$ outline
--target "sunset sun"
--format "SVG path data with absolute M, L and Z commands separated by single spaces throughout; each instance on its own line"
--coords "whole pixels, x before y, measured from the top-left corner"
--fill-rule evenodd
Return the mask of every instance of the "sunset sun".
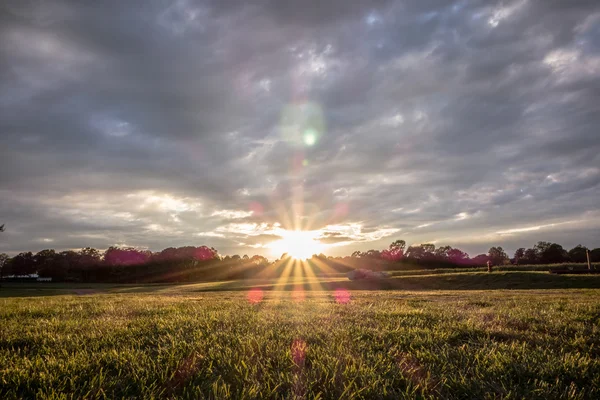
M 281 234 L 282 239 L 274 242 L 269 246 L 274 254 L 279 255 L 286 253 L 295 259 L 308 259 L 314 254 L 318 254 L 322 252 L 325 246 L 316 239 L 316 233 L 308 231 L 287 231 Z

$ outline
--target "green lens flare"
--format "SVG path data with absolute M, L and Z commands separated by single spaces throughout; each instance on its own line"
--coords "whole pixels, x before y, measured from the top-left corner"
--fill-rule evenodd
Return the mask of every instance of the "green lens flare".
M 307 129 L 304 134 L 304 143 L 309 146 L 311 146 L 315 144 L 317 139 L 317 135 L 315 131 L 311 129 Z

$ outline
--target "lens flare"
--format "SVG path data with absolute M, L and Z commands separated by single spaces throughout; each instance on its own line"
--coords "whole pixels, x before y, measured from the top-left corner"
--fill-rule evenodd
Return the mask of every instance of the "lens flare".
M 252 304 L 256 304 L 260 303 L 263 299 L 264 297 L 264 293 L 262 289 L 258 288 L 254 288 L 249 291 L 247 296 L 248 302 Z
M 262 204 L 258 202 L 254 201 L 256 202 L 251 202 L 249 205 L 249 210 L 252 211 L 253 215 L 256 216 L 260 216 L 263 214 L 264 210 L 264 208 Z
M 317 137 L 317 136 L 316 132 L 312 129 L 307 129 L 304 134 L 304 143 L 308 146 L 312 146 L 316 143 Z
M 350 300 L 351 296 L 349 291 L 345 289 L 336 289 L 334 294 L 335 300 L 337 303 L 342 304 L 346 304 L 350 302 Z
M 314 103 L 303 101 L 290 104 L 284 107 L 280 122 L 280 133 L 285 142 L 294 147 L 299 148 L 307 146 L 314 146 L 325 131 L 325 125 L 322 111 L 320 106 Z
M 297 366 L 304 366 L 308 346 L 304 340 L 300 339 L 295 339 L 291 346 L 291 353 L 293 362 Z
M 306 297 L 306 295 L 304 289 L 301 287 L 297 287 L 293 290 L 292 295 L 293 301 L 299 303 L 304 301 Z

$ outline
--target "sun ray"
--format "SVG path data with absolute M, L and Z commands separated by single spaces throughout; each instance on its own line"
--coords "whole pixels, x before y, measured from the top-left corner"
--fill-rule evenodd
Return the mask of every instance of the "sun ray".
M 308 284 L 310 287 L 312 292 L 313 291 L 320 291 L 324 290 L 324 288 L 319 281 L 319 280 L 312 269 L 312 268 L 307 261 L 303 260 L 299 262 L 301 262 L 303 271 L 306 275 Z
M 327 274 L 337 274 L 341 273 L 341 272 L 335 269 L 323 261 L 317 258 L 313 258 L 315 259 L 311 259 L 311 260 L 315 265 L 318 270 L 323 271 Z
M 285 290 L 285 286 L 289 281 L 294 268 L 294 262 L 295 260 L 291 258 L 288 258 L 280 261 L 283 263 L 285 263 L 284 268 L 281 274 L 275 283 L 273 287 L 277 294 L 276 296 L 280 299 L 283 295 L 283 291 Z

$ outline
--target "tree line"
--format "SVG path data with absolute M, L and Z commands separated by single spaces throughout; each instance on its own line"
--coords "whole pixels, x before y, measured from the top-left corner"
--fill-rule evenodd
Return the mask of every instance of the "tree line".
M 13 257 L 0 253 L 0 277 L 22 277 L 34 274 L 57 281 L 94 282 L 134 282 L 138 283 L 161 282 L 187 282 L 213 280 L 242 279 L 256 277 L 276 277 L 281 275 L 290 263 L 290 257 L 286 254 L 272 262 L 260 255 L 249 256 L 245 255 L 221 256 L 215 248 L 204 246 L 171 247 L 158 252 L 127 247 L 113 247 L 102 251 L 88 247 L 76 251 L 70 250 L 58 252 L 50 248 L 37 253 L 23 252 Z M 405 240 L 396 240 L 383 250 L 356 251 L 345 257 L 329 257 L 320 253 L 305 261 L 316 274 L 344 272 L 357 268 L 367 268 L 375 270 L 395 270 L 415 267 L 424 268 L 447 268 L 484 266 L 489 260 L 493 265 L 553 264 L 569 262 L 582 263 L 587 261 L 587 247 L 578 245 L 568 251 L 557 243 L 541 242 L 530 248 L 518 248 L 510 258 L 502 247 L 491 247 L 487 253 L 471 257 L 465 251 L 449 246 L 436 247 L 433 243 L 407 246 Z M 591 262 L 600 262 L 600 247 L 590 251 Z

